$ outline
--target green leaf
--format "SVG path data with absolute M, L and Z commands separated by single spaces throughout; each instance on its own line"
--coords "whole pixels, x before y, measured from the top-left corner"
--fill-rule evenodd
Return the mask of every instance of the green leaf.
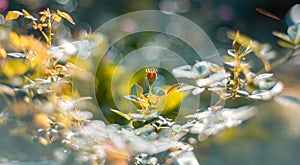
M 136 83 L 132 85 L 131 89 L 131 93 L 136 96 L 141 96 L 139 95 L 143 94 L 143 88 L 137 84 Z
M 131 119 L 130 115 L 124 113 L 120 111 L 112 109 L 110 109 L 111 111 L 123 117 L 128 120 L 132 120 Z

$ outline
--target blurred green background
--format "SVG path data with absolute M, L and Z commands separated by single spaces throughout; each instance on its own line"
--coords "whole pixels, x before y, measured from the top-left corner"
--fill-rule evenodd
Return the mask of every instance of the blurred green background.
M 47 0 L 0 0 L 0 12 L 5 13 L 9 10 L 20 10 L 24 8 L 32 12 L 37 12 L 45 8 L 57 9 L 68 12 L 74 18 L 76 25 L 72 26 L 70 25 L 67 31 L 71 34 L 70 39 L 76 40 L 83 33 L 90 34 L 102 24 L 113 18 L 126 13 L 139 10 L 160 10 L 174 12 L 183 16 L 191 20 L 202 28 L 209 36 L 221 54 L 225 53 L 227 48 L 231 47 L 231 41 L 227 38 L 226 32 L 239 29 L 243 33 L 261 42 L 270 42 L 274 48 L 280 51 L 276 44 L 277 39 L 270 33 L 275 30 L 285 32 L 288 21 L 285 21 L 286 13 L 293 5 L 300 2 L 299 0 L 151 0 L 55 0 L 51 1 Z M 274 102 L 269 102 L 259 106 L 259 112 L 256 117 L 246 122 L 238 128 L 227 129 L 220 134 L 209 138 L 198 145 L 195 151 L 201 165 L 251 165 L 255 164 L 264 165 L 293 165 L 300 164 L 300 114 L 299 107 L 284 107 Z M 295 59 L 274 70 L 276 77 L 285 84 L 284 94 L 300 97 L 300 77 L 299 70 L 300 58 Z M 256 11 L 256 8 L 261 8 L 278 16 L 283 21 L 278 21 L 264 16 Z M 13 24 L 17 28 L 19 24 Z

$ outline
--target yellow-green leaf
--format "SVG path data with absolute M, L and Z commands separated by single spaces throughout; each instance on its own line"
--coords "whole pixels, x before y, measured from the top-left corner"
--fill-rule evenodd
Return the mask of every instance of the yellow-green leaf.
M 14 20 L 18 18 L 20 17 L 18 16 L 22 16 L 25 15 L 21 12 L 17 11 L 9 11 L 8 14 L 7 13 L 5 20 L 6 18 L 6 21 L 10 20 Z
M 32 17 L 27 10 L 23 9 L 22 8 L 22 12 L 26 15 L 24 16 L 31 16 Z
M 75 24 L 75 23 L 72 18 L 68 13 L 59 11 L 60 10 L 57 10 L 57 14 L 61 17 L 65 19 L 70 22 L 70 23 Z
M 19 60 L 10 60 L 12 61 L 8 61 L 4 63 L 1 67 L 2 72 L 5 76 L 10 78 L 15 76 L 22 75 L 28 71 L 29 67 L 28 65 L 23 62 L 25 61 Z
M 236 37 L 236 33 L 234 32 L 230 32 L 227 34 L 230 39 L 234 40 L 240 44 L 246 47 L 248 47 L 251 43 L 251 38 L 250 38 L 247 36 L 240 33 L 238 36 L 239 37 Z
M 6 50 L 0 47 L 0 61 L 2 59 L 6 59 L 7 55 L 6 51 L 4 51 Z
M 111 109 L 111 111 L 123 117 L 128 120 L 131 120 L 131 117 L 128 115 L 122 112 L 117 110 Z
M 279 32 L 273 31 L 275 32 L 272 32 L 273 35 L 287 42 L 292 43 L 293 43 L 293 41 L 290 37 L 290 36 L 287 35 Z
M 278 45 L 279 45 L 284 48 L 291 49 L 295 49 L 295 46 L 282 40 L 280 40 L 278 41 Z
M 59 22 L 61 21 L 61 16 L 60 16 L 57 14 L 53 14 L 52 18 L 53 18 L 54 21 Z

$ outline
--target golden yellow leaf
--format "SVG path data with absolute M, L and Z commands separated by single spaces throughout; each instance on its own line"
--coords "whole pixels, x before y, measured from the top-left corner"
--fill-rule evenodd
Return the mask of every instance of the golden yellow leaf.
M 14 32 L 10 32 L 10 41 L 11 43 L 15 49 L 19 49 L 19 48 L 21 44 L 19 41 L 20 39 L 18 34 Z
M 45 146 L 49 144 L 48 140 L 47 139 L 42 137 L 38 137 L 38 139 L 39 143 Z
M 31 16 L 32 17 L 27 10 L 23 9 L 22 8 L 22 12 L 23 12 L 25 16 Z
M 48 7 L 47 9 L 40 12 L 39 13 L 39 14 L 44 15 L 47 17 L 50 17 L 51 13 L 50 14 L 50 9 Z
M 75 23 L 72 18 L 68 13 L 59 11 L 60 10 L 57 10 L 57 14 L 61 17 L 65 19 L 70 22 L 70 23 L 75 24 Z
M 11 78 L 12 77 L 19 75 L 23 75 L 29 68 L 29 66 L 25 64 L 22 60 L 11 60 L 6 62 L 2 65 L 1 66 L 2 73 L 7 77 Z
M 21 12 L 17 11 L 9 11 L 8 14 L 7 13 L 5 20 L 6 18 L 6 21 L 10 20 L 14 20 L 18 18 L 19 18 L 19 16 L 25 15 Z
M 7 55 L 6 51 L 4 51 L 6 50 L 0 47 L 0 61 L 2 59 L 6 59 Z
M 60 113 L 54 113 L 56 114 L 52 114 L 50 115 L 54 118 L 54 122 L 58 124 L 61 128 L 68 129 L 71 127 L 72 123 L 70 116 L 66 116 Z
M 45 22 L 47 18 L 46 15 L 42 15 L 40 18 L 40 20 L 43 24 Z
M 52 18 L 53 18 L 54 21 L 59 22 L 61 21 L 61 16 L 60 16 L 57 14 L 53 14 Z
M 46 114 L 42 113 L 36 113 L 38 114 L 34 114 L 34 123 L 36 127 L 46 129 L 46 130 L 50 129 L 51 125 L 50 127 L 50 120 Z

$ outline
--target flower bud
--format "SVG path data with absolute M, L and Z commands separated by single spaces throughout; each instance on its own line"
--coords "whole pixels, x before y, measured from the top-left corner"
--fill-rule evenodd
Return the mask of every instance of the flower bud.
M 150 85 L 151 86 L 156 79 L 158 70 L 154 68 L 147 68 L 146 71 L 146 77 Z

